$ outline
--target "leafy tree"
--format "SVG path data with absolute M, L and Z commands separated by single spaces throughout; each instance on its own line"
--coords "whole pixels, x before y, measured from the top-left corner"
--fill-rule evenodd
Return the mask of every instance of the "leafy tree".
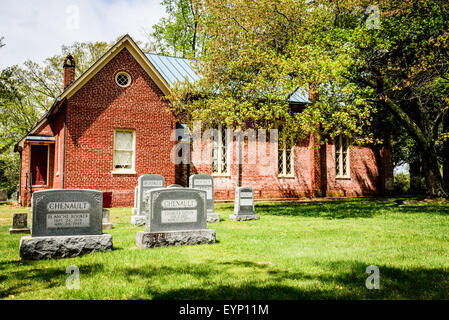
M 376 2 L 379 15 L 379 21 L 373 13 L 372 1 L 354 0 L 279 1 L 275 0 L 249 1 L 206 0 L 203 7 L 204 22 L 201 29 L 208 39 L 207 50 L 197 64 L 197 70 L 203 77 L 197 84 L 179 84 L 171 97 L 173 111 L 187 120 L 198 119 L 208 124 L 224 123 L 229 126 L 240 127 L 274 126 L 278 122 L 284 122 L 285 135 L 299 137 L 314 133 L 324 141 L 342 133 L 351 137 L 355 143 L 374 143 L 388 138 L 395 132 L 391 128 L 395 123 L 405 130 L 416 146 L 422 160 L 428 196 L 447 196 L 448 192 L 441 175 L 439 162 L 440 154 L 439 145 L 445 136 L 441 121 L 447 112 L 449 86 L 448 79 L 448 3 L 442 0 L 405 1 L 381 0 Z M 285 99 L 297 88 L 309 88 L 318 93 L 319 99 L 300 112 L 292 113 Z M 374 123 L 382 130 L 373 130 Z
M 448 112 L 449 72 L 449 47 L 448 43 L 449 33 L 449 6 L 447 2 L 438 0 L 402 1 L 379 1 L 382 19 L 379 29 L 366 32 L 356 29 L 351 40 L 355 47 L 353 58 L 354 62 L 351 72 L 351 80 L 363 88 L 370 88 L 372 94 L 364 97 L 374 102 L 385 112 L 392 115 L 413 140 L 422 161 L 428 196 L 448 196 L 448 189 L 440 172 L 441 144 L 444 138 L 443 119 Z
M 204 47 L 204 37 L 200 32 L 200 27 L 202 15 L 202 11 L 201 2 L 194 0 L 164 0 L 160 3 L 165 7 L 166 12 L 168 16 L 161 19 L 158 23 L 153 26 L 153 30 L 148 37 L 154 41 L 156 48 L 154 48 L 162 54 L 184 57 L 193 57 L 201 52 Z
M 63 45 L 61 53 L 45 59 L 41 64 L 27 59 L 20 71 L 23 82 L 24 88 L 29 96 L 38 109 L 44 110 L 48 109 L 56 98 L 62 93 L 63 85 L 62 73 L 63 59 L 70 53 L 75 57 L 76 63 L 76 78 L 84 72 L 108 50 L 112 43 L 104 42 L 76 42 L 71 45 Z
M 19 155 L 13 151 L 14 144 L 22 138 L 26 132 L 30 130 L 38 119 L 40 114 L 40 110 L 34 106 L 23 87 L 23 80 L 17 66 L 4 69 L 0 74 L 0 188 L 7 189 L 9 195 L 16 189 L 19 177 Z
M 283 136 L 293 138 L 303 137 L 320 129 L 323 141 L 345 132 L 359 142 L 374 142 L 367 131 L 374 108 L 373 104 L 353 97 L 358 95 L 358 87 L 346 79 L 350 61 L 348 55 L 347 34 L 334 30 L 335 19 L 333 11 L 321 5 L 322 1 L 287 1 L 266 0 L 257 2 L 251 1 L 204 1 L 204 20 L 202 31 L 208 39 L 206 52 L 198 59 L 197 70 L 203 77 L 197 84 L 179 84 L 171 98 L 173 112 L 189 121 L 193 119 L 201 119 L 206 126 L 222 123 L 234 127 L 272 127 L 283 121 Z M 320 99 L 299 113 L 292 113 L 286 99 L 299 87 L 307 92 L 309 88 L 319 93 Z
M 20 162 L 19 155 L 12 150 L 14 146 L 25 134 L 31 130 L 37 121 L 52 104 L 55 98 L 62 94 L 62 71 L 63 61 L 67 54 L 71 53 L 76 59 L 76 75 L 78 76 L 86 70 L 107 51 L 111 43 L 101 42 L 77 42 L 71 45 L 62 47 L 62 52 L 46 59 L 40 64 L 29 60 L 25 62 L 23 66 L 12 66 L 1 71 L 0 78 L 0 188 L 6 188 L 10 194 L 15 190 L 18 182 Z

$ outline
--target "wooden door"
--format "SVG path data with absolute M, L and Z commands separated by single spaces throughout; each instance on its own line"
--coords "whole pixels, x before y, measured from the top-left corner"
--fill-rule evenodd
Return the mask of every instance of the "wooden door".
M 31 166 L 30 170 L 32 177 L 32 185 L 37 186 L 47 186 L 48 164 L 48 145 L 31 145 Z

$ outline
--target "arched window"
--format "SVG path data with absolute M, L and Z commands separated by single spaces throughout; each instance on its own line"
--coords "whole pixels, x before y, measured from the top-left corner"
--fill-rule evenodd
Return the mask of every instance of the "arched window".
M 346 136 L 340 135 L 335 138 L 335 160 L 336 174 L 336 178 L 350 178 L 349 155 L 349 140 Z

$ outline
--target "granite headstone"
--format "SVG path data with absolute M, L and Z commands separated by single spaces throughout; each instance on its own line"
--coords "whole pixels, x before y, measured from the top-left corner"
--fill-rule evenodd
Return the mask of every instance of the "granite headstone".
M 86 235 L 102 235 L 102 229 L 103 207 L 102 192 L 93 190 L 80 190 L 76 189 L 68 190 L 53 190 L 37 191 L 33 193 L 31 211 L 32 221 L 31 234 L 33 237 L 44 236 Z
M 168 188 L 166 189 L 156 189 L 145 192 L 144 199 L 146 206 L 147 218 L 146 231 L 138 231 L 136 238 L 136 242 L 137 246 L 145 248 L 175 245 L 188 245 L 206 243 L 215 243 L 215 230 L 207 229 L 206 192 L 202 190 L 185 188 Z
M 131 217 L 131 223 L 135 226 L 145 226 L 145 205 L 143 199 L 143 194 L 148 191 L 157 188 L 161 188 L 165 187 L 165 180 L 163 176 L 158 174 L 146 174 L 138 177 L 137 196 L 137 215 Z
M 13 216 L 13 224 L 12 228 L 9 229 L 10 234 L 23 233 L 28 234 L 30 233 L 30 229 L 28 228 L 27 221 L 27 213 L 14 213 Z
M 214 210 L 214 185 L 213 176 L 206 174 L 196 174 L 189 177 L 189 187 L 191 188 L 198 189 L 206 191 L 207 215 L 207 222 L 211 223 L 220 221 L 220 217 Z
M 137 211 L 138 195 L 138 186 L 136 186 L 134 190 L 134 205 L 132 209 L 132 215 L 137 215 Z
M 110 229 L 114 228 L 113 227 L 111 222 L 110 221 L 110 211 L 107 209 L 103 209 L 103 213 L 102 226 L 103 230 Z
M 252 220 L 256 220 L 260 218 L 260 216 L 255 214 L 254 197 L 254 192 L 252 188 L 248 187 L 236 187 L 235 191 L 234 214 L 229 216 L 231 220 L 237 221 Z
M 20 254 L 23 259 L 39 259 L 57 257 L 71 257 L 98 251 L 107 251 L 112 250 L 112 235 L 102 233 L 103 207 L 103 193 L 95 190 L 65 189 L 54 189 L 50 190 L 34 191 L 32 198 L 31 215 L 32 219 L 31 228 L 31 237 L 22 237 L 20 244 Z
M 7 201 L 8 199 L 7 191 L 3 189 L 0 189 L 0 201 Z

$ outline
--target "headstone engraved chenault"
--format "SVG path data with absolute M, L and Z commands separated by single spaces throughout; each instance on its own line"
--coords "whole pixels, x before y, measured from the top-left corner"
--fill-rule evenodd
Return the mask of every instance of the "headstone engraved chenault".
M 215 230 L 207 229 L 206 192 L 202 190 L 185 188 L 168 188 L 164 189 L 154 189 L 146 192 L 144 196 L 144 200 L 147 206 L 147 217 L 146 230 L 137 232 L 136 239 L 137 246 L 143 248 L 149 248 L 165 246 L 190 245 L 209 243 L 215 243 Z
M 103 192 L 94 190 L 66 189 L 35 191 L 32 196 L 31 219 L 31 236 L 22 237 L 20 243 L 20 255 L 22 259 L 30 260 L 73 257 L 95 252 L 112 250 L 112 235 L 102 233 L 103 207 Z
M 13 216 L 13 224 L 12 228 L 9 229 L 10 234 L 14 234 L 21 233 L 29 234 L 30 230 L 27 225 L 27 213 L 14 213 Z
M 163 176 L 158 174 L 146 174 L 138 177 L 137 196 L 136 200 L 137 204 L 137 215 L 131 216 L 131 223 L 135 226 L 144 226 L 146 222 L 145 205 L 143 199 L 143 194 L 147 191 L 157 188 L 165 188 L 165 180 Z
M 206 174 L 196 174 L 189 177 L 189 187 L 191 188 L 198 189 L 206 191 L 207 216 L 207 222 L 211 223 L 220 222 L 220 217 L 214 210 L 214 185 L 213 176 Z
M 234 214 L 230 215 L 229 218 L 235 221 L 256 220 L 260 219 L 260 216 L 255 214 L 254 199 L 254 192 L 252 188 L 246 187 L 237 187 L 235 193 Z

